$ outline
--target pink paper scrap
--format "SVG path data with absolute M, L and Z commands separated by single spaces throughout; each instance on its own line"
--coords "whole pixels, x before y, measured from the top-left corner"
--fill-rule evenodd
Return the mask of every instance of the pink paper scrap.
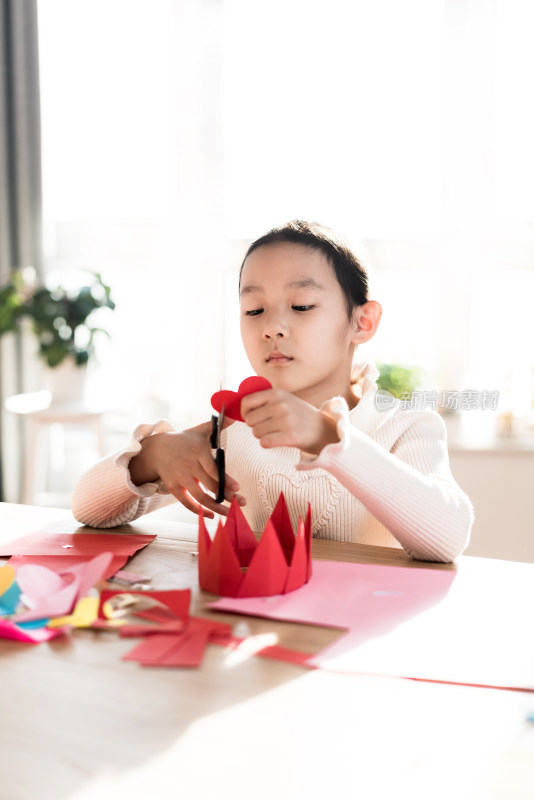
M 534 638 L 530 634 L 532 609 L 534 605 L 534 565 L 463 557 L 456 571 L 314 560 L 314 573 L 309 583 L 292 593 L 268 598 L 224 598 L 208 605 L 210 609 L 345 629 L 344 633 L 333 643 L 307 661 L 308 665 L 337 671 L 389 675 L 474 685 L 534 690 Z

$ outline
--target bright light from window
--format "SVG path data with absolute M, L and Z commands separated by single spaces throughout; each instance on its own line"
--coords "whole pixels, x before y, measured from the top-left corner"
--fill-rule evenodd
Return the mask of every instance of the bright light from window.
M 443 0 L 388 0 L 381 2 L 333 0 L 326 6 L 323 2 L 272 0 L 268 6 L 243 0 L 226 0 L 225 152 L 226 162 L 227 232 L 231 238 L 250 238 L 275 224 L 296 217 L 319 220 L 353 237 L 380 238 L 429 234 L 439 229 L 441 205 L 443 41 Z
M 489 356 L 483 307 L 495 301 L 477 287 L 473 326 L 468 299 L 462 298 L 461 312 L 442 295 L 450 269 L 464 275 L 470 292 L 473 274 L 491 269 L 528 268 L 532 262 L 532 236 L 514 250 L 487 238 L 482 248 L 472 230 L 497 218 L 516 222 L 534 219 L 534 121 L 529 102 L 534 53 L 530 40 L 534 11 L 531 0 L 459 3 L 455 0 L 331 0 L 271 0 L 268 5 L 244 0 L 204 3 L 186 0 L 39 0 L 45 229 L 49 230 L 47 267 L 101 270 L 118 304 L 110 324 L 113 340 L 100 363 L 102 394 L 113 388 L 138 408 L 147 396 L 194 424 L 221 377 L 231 386 L 251 372 L 237 341 L 237 297 L 232 277 L 227 303 L 222 302 L 224 271 L 237 268 L 248 241 L 275 224 L 297 216 L 322 221 L 352 241 L 374 242 L 383 255 L 372 279 L 373 296 L 385 306 L 380 331 L 361 356 L 421 366 L 432 373 L 446 362 L 444 389 L 457 387 L 463 374 L 479 368 L 482 388 L 493 388 L 504 377 L 509 352 L 529 366 L 533 362 L 522 327 L 531 311 L 515 315 L 517 327 L 505 326 Z M 510 271 L 509 289 L 517 285 L 523 303 L 533 289 Z M 223 377 L 223 307 L 227 321 L 226 368 Z M 445 327 L 451 306 L 457 315 L 451 336 Z M 416 256 L 431 241 L 428 260 Z M 456 223 L 462 232 L 455 247 Z
M 498 0 L 498 22 L 499 38 L 494 57 L 496 62 L 495 125 L 494 208 L 498 219 L 515 222 L 534 220 L 534 115 L 532 109 L 532 80 L 534 73 L 534 50 L 533 43 L 534 21 L 534 5 L 531 0 Z
M 173 208 L 176 183 L 176 163 L 169 160 L 176 151 L 173 141 L 174 123 L 171 28 L 172 0 L 154 0 L 148 4 L 141 0 L 46 0 L 39 5 L 41 81 L 43 91 L 42 118 L 44 159 L 43 164 L 44 207 L 48 219 L 56 221 L 152 221 L 168 218 Z

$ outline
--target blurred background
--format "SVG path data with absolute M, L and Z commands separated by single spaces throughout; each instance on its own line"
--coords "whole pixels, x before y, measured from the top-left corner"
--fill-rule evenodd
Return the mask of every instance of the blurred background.
M 273 226 L 296 217 L 317 220 L 346 236 L 370 267 L 371 294 L 385 309 L 379 333 L 359 355 L 412 373 L 419 391 L 454 392 L 460 402 L 444 409 L 454 475 L 475 503 L 477 517 L 471 553 L 534 561 L 533 514 L 527 501 L 534 479 L 534 115 L 530 98 L 534 73 L 533 6 L 530 0 L 340 0 L 270 0 L 269 4 L 239 0 L 6 0 L 2 7 L 3 72 L 0 189 L 0 285 L 21 274 L 27 294 L 44 285 L 57 301 L 60 286 L 72 297 L 87 282 L 98 301 L 89 273 L 100 273 L 115 306 L 92 311 L 91 325 L 108 331 L 92 339 L 83 391 L 69 398 L 51 382 L 41 339 L 33 332 L 37 311 L 1 334 L 2 450 L 2 497 L 6 500 L 68 506 L 74 481 L 100 454 L 123 446 L 136 423 L 166 417 L 182 428 L 208 419 L 210 397 L 220 384 L 234 388 L 250 371 L 239 342 L 236 275 L 248 242 Z M 54 328 L 65 342 L 73 326 L 63 313 Z

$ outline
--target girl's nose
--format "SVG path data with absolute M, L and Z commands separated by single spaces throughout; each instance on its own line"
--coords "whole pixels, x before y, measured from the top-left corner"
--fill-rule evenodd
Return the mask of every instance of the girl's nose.
M 285 338 L 286 334 L 282 330 L 266 329 L 263 334 L 263 339 L 270 340 L 278 338 Z
M 263 338 L 266 340 L 270 340 L 278 338 L 287 338 L 287 328 L 282 319 L 272 316 L 265 319 L 263 334 Z

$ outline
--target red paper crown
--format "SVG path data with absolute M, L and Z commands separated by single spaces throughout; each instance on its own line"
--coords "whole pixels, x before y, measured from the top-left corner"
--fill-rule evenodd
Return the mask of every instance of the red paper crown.
M 283 492 L 258 542 L 235 499 L 233 500 L 225 523 L 220 522 L 212 542 L 205 525 L 202 510 L 199 519 L 199 583 L 201 588 L 210 593 L 230 597 L 252 597 L 276 595 L 290 592 L 304 585 L 310 579 L 312 571 L 311 544 L 311 507 L 309 507 L 305 522 L 299 519 L 297 533 L 295 537 Z

